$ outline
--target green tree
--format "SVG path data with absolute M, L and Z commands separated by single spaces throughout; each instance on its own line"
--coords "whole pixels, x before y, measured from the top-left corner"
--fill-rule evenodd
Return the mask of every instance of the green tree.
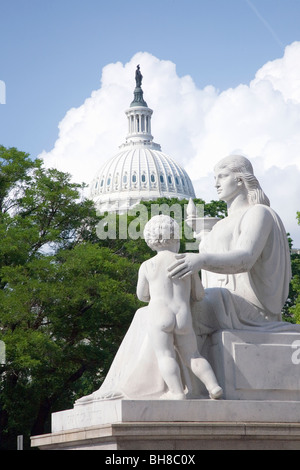
M 286 316 L 289 321 L 300 324 L 300 253 L 298 250 L 292 249 L 292 240 L 290 240 L 291 257 L 292 275 L 292 279 L 290 285 L 289 297 L 285 306 L 285 310 L 287 311 Z M 300 225 L 300 212 L 298 212 L 296 217 L 299 225 Z
M 15 448 L 17 434 L 25 435 L 25 445 L 29 446 L 29 435 L 47 432 L 51 412 L 71 406 L 76 398 L 97 388 L 103 379 L 135 311 L 140 305 L 135 295 L 135 288 L 138 264 L 100 244 L 95 231 L 99 218 L 96 214 L 91 201 L 83 199 L 81 195 L 84 186 L 72 183 L 69 175 L 52 169 L 46 170 L 39 160 L 32 161 L 26 153 L 0 147 L 0 171 L 1 179 L 0 202 L 1 209 L 0 220 L 1 245 L 0 250 L 0 339 L 6 344 L 6 362 L 0 366 L 0 448 Z

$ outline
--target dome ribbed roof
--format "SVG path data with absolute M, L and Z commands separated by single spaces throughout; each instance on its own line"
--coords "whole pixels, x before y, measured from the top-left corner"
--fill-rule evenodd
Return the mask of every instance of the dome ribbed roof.
M 137 146 L 136 148 L 131 147 L 118 153 L 102 167 L 93 181 L 90 186 L 91 196 L 99 208 L 102 206 L 102 210 L 125 210 L 141 200 L 151 200 L 160 197 L 187 199 L 195 197 L 193 186 L 190 179 L 185 170 L 178 165 L 174 160 L 160 151 L 145 147 Z

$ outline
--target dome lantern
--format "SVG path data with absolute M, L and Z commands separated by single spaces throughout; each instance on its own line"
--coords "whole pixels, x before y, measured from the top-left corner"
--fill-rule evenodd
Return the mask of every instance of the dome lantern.
M 129 145 L 136 144 L 148 145 L 157 150 L 161 150 L 160 145 L 153 142 L 153 137 L 151 134 L 151 119 L 153 112 L 153 110 L 149 108 L 143 97 L 143 91 L 141 87 L 143 77 L 140 71 L 140 67 L 138 64 L 136 71 L 135 79 L 136 81 L 136 86 L 134 92 L 134 99 L 130 105 L 130 108 L 125 111 L 128 121 L 128 133 L 126 137 L 126 143 L 120 147 L 125 147 Z

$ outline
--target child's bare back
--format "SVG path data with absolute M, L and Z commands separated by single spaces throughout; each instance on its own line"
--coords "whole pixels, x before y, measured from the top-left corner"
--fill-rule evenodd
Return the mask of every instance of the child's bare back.
M 167 269 L 171 262 L 175 262 L 175 254 L 169 251 L 164 251 L 159 253 L 151 259 L 145 262 L 145 274 L 149 283 L 149 292 L 150 296 L 149 309 L 149 313 L 156 325 L 165 331 L 173 331 L 177 333 L 183 333 L 191 327 L 189 303 L 191 289 L 191 281 L 189 277 L 176 283 L 169 278 Z

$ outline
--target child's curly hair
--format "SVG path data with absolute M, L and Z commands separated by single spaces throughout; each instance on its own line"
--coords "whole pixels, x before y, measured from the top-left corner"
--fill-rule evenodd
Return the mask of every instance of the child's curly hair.
M 160 214 L 152 217 L 146 224 L 144 228 L 144 238 L 148 246 L 154 251 L 161 247 L 167 248 L 180 240 L 180 232 L 178 223 L 174 219 L 167 215 Z

